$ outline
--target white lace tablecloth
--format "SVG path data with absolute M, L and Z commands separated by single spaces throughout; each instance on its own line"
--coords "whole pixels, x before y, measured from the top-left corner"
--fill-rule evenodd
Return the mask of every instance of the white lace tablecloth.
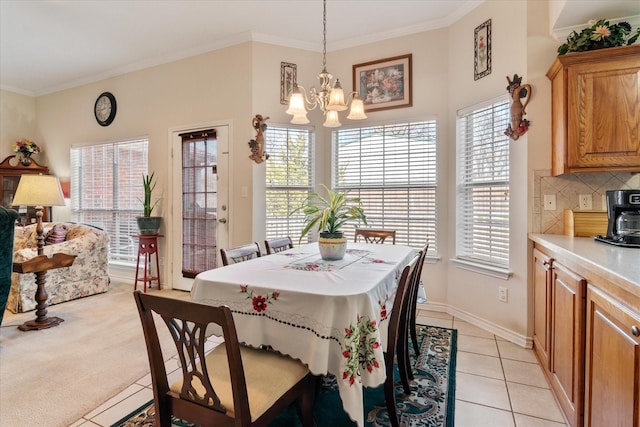
M 376 387 L 386 379 L 383 352 L 386 347 L 387 325 L 394 298 L 397 280 L 403 269 L 417 252 L 414 248 L 401 245 L 376 245 L 350 242 L 344 259 L 339 261 L 325 261 L 320 258 L 317 242 L 282 252 L 200 273 L 195 279 L 191 293 L 191 300 L 214 305 L 226 305 L 231 308 L 240 341 L 253 346 L 270 345 L 276 350 L 305 362 L 313 374 L 320 375 L 330 373 L 336 376 L 345 411 L 360 426 L 364 425 L 363 387 Z

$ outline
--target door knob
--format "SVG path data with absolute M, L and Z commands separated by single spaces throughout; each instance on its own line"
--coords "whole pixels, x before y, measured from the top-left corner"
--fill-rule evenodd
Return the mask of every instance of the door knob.
M 632 326 L 631 331 L 634 337 L 640 337 L 640 328 L 637 326 Z
M 227 219 L 225 218 L 221 218 L 217 220 L 219 221 L 219 222 L 223 224 L 227 223 Z

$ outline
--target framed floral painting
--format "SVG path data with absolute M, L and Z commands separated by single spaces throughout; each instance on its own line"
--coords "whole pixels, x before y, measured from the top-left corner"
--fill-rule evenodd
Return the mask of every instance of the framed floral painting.
M 353 65 L 353 87 L 363 101 L 366 111 L 372 111 L 408 107 L 412 106 L 412 54 L 399 56 Z
M 297 81 L 297 65 L 292 63 L 281 62 L 281 78 L 280 99 L 280 103 L 284 105 L 289 104 L 289 98 L 292 92 Z
M 491 18 L 475 28 L 474 34 L 474 80 L 477 80 L 491 73 Z

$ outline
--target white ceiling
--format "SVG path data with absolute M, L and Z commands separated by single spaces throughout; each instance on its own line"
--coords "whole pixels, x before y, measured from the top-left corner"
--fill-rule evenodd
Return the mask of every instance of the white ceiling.
M 0 0 L 0 88 L 30 95 L 41 95 L 251 40 L 316 51 L 322 50 L 322 2 L 318 0 L 33 0 Z M 448 26 L 481 4 L 485 0 L 327 0 L 327 50 L 330 51 Z M 599 8 L 605 7 L 610 11 L 620 5 L 626 8 L 622 16 L 628 16 L 626 10 L 635 8 L 640 15 L 640 1 L 596 0 L 561 0 L 565 3 L 578 6 L 579 15 L 563 9 L 556 22 L 562 26 L 581 24 L 592 18 Z

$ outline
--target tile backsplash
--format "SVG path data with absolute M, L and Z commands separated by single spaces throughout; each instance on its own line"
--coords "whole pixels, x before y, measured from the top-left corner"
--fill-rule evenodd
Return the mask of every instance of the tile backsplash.
M 548 170 L 534 170 L 534 193 L 533 232 L 547 234 L 563 234 L 564 228 L 564 209 L 579 210 L 579 195 L 591 195 L 592 203 L 592 210 L 606 210 L 606 205 L 603 201 L 606 190 L 631 189 L 640 189 L 640 173 L 611 172 L 595 173 L 569 174 L 553 177 Z M 556 210 L 544 210 L 543 204 L 545 195 L 555 196 Z

